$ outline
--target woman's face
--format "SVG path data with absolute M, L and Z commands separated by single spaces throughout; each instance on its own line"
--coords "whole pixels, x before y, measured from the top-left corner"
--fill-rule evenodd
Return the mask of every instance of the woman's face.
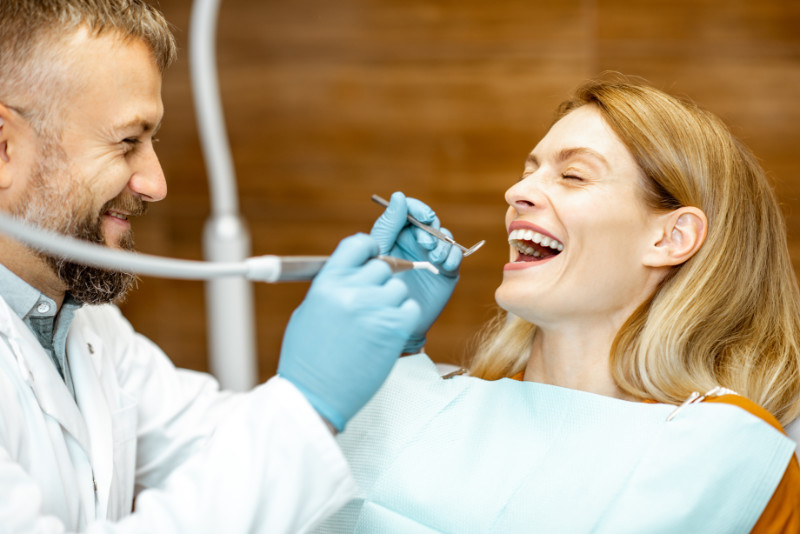
M 641 189 L 642 173 L 631 155 L 594 106 L 588 105 L 574 110 L 557 122 L 528 156 L 521 179 L 507 191 L 505 197 L 509 207 L 506 218 L 510 247 L 510 262 L 505 265 L 503 282 L 496 292 L 496 301 L 505 309 L 543 328 L 575 323 L 586 324 L 612 322 L 618 325 L 654 290 L 655 273 L 642 262 L 645 250 L 659 240 L 656 214 L 644 204 Z

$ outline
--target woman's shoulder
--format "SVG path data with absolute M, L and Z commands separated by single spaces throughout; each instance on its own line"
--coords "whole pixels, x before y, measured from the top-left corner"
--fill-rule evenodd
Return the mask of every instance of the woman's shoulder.
M 778 420 L 768 411 L 756 403 L 745 397 L 735 394 L 725 394 L 723 395 L 706 397 L 703 402 L 720 403 L 734 405 L 739 407 L 769 424 L 781 432 L 786 434 L 785 430 Z
M 784 474 L 773 495 L 750 534 L 794 533 L 800 532 L 800 467 L 796 456 L 792 456 Z M 781 432 L 786 433 L 779 421 L 768 411 L 754 402 L 744 397 L 733 394 L 728 394 L 706 399 L 706 402 L 724 403 L 737 406 L 764 421 Z

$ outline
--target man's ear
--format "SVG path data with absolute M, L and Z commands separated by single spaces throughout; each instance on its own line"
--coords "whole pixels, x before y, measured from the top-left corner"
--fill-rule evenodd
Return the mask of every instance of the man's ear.
M 703 211 L 695 207 L 688 206 L 679 208 L 663 215 L 657 216 L 656 238 L 645 254 L 644 264 L 651 267 L 666 267 L 679 265 L 687 261 L 700 249 L 706 238 L 708 224 L 707 219 Z
M 4 105 L 0 103 L 0 189 L 4 189 L 9 187 L 12 181 L 10 171 L 8 164 L 10 161 L 8 147 L 9 130 L 12 127 L 8 124 L 11 119 L 11 111 Z

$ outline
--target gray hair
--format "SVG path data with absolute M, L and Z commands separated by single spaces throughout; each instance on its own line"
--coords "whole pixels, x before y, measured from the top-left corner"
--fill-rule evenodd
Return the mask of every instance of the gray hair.
M 92 37 L 115 32 L 123 40 L 140 40 L 148 46 L 159 69 L 163 72 L 176 59 L 177 49 L 174 37 L 165 18 L 157 9 L 142 0 L 1 0 L 0 5 L 0 103 L 19 106 L 19 99 L 35 100 L 34 109 L 22 110 L 38 134 L 42 135 L 53 126 L 52 117 L 57 113 L 60 94 L 64 94 L 65 73 L 69 68 L 69 58 L 63 51 L 63 46 L 79 29 L 87 29 Z

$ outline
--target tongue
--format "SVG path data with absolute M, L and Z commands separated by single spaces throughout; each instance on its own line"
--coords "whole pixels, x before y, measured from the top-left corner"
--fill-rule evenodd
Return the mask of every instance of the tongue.
M 538 258 L 533 256 L 527 255 L 520 252 L 518 256 L 517 261 L 522 262 L 532 262 L 541 260 L 543 258 Z

